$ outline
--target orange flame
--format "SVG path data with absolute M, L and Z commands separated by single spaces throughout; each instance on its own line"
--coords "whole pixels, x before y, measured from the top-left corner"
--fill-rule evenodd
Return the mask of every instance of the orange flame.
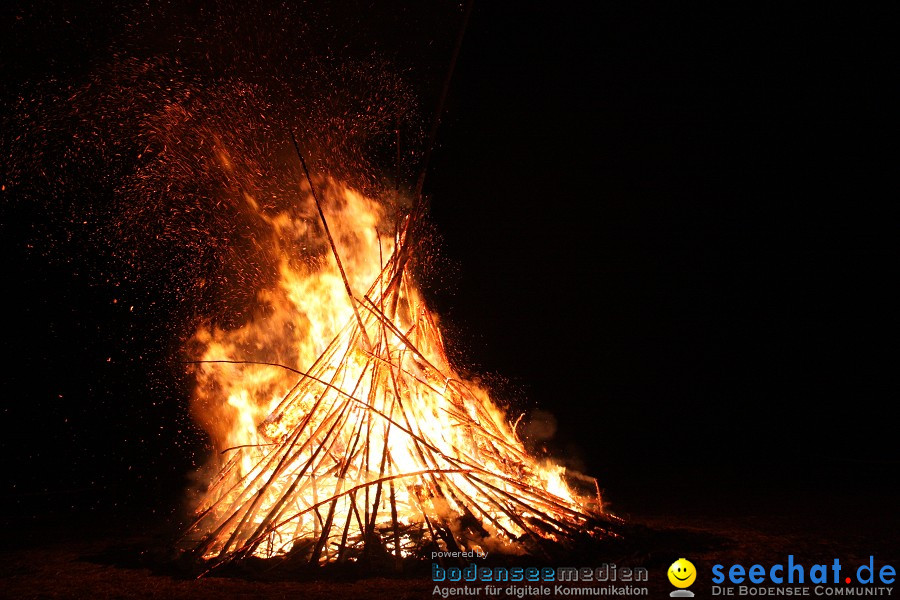
M 320 252 L 317 261 L 290 255 L 298 250 L 298 240 L 319 239 L 317 223 L 286 212 L 271 217 L 260 212 L 253 196 L 243 191 L 244 199 L 271 231 L 271 243 L 280 253 L 276 285 L 258 292 L 259 314 L 234 331 L 201 326 L 193 339 L 199 349 L 194 413 L 210 434 L 223 463 L 197 511 L 199 517 L 191 529 L 200 556 L 222 560 L 249 555 L 268 557 L 299 551 L 313 564 L 355 558 L 364 547 L 376 545 L 400 559 L 431 543 L 447 549 L 493 548 L 515 553 L 543 540 L 560 540 L 582 528 L 600 513 L 599 498 L 581 499 L 566 482 L 564 468 L 530 457 L 506 415 L 479 385 L 461 378 L 448 361 L 436 318 L 403 268 L 407 217 L 391 236 L 384 234 L 387 215 L 380 204 L 333 180 L 316 183 L 353 295 L 349 298 L 332 253 Z M 313 203 L 308 186 L 300 186 L 301 208 Z M 228 170 L 233 161 L 221 151 L 218 158 Z M 362 331 L 351 301 L 361 315 Z

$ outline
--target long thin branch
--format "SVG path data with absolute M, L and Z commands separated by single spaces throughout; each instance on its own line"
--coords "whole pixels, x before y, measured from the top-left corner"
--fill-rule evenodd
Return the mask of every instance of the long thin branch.
M 329 227 L 314 185 L 312 181 L 305 160 L 292 130 L 290 134 L 296 153 L 300 161 L 312 194 L 328 240 L 334 256 L 353 310 L 362 334 L 364 340 L 368 349 L 371 349 L 371 344 L 354 300 L 354 296 L 332 235 L 330 231 Z

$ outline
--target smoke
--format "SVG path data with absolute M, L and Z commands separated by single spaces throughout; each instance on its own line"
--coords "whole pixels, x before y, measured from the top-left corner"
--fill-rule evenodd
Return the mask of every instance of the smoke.
M 557 431 L 558 422 L 556 418 L 552 413 L 539 409 L 533 411 L 525 417 L 524 425 L 521 430 L 526 439 L 536 443 L 548 441 L 554 438 Z

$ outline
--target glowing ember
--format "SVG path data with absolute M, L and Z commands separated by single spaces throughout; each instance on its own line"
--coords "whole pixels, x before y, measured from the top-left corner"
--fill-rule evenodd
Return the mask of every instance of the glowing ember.
M 582 534 L 599 535 L 600 497 L 577 495 L 564 480 L 564 468 L 530 458 L 506 415 L 477 384 L 463 380 L 449 364 L 435 316 L 428 310 L 405 268 L 414 245 L 407 243 L 417 216 L 408 216 L 388 235 L 383 206 L 334 181 L 316 183 L 353 296 L 349 297 L 332 251 L 311 266 L 284 252 L 276 285 L 259 293 L 260 314 L 235 331 L 201 328 L 196 334 L 197 352 L 195 413 L 212 436 L 223 463 L 197 510 L 198 516 L 189 533 L 199 556 L 224 561 L 250 555 L 270 557 L 291 553 L 313 564 L 356 559 L 368 552 L 408 557 L 427 545 L 449 550 L 482 548 L 520 554 Z M 296 249 L 298 239 L 310 239 L 314 201 L 308 184 L 299 188 L 298 214 L 258 215 L 269 227 L 272 244 Z M 231 168 L 227 154 L 218 153 L 225 168 Z M 244 193 L 247 204 L 255 208 L 255 199 Z M 312 237 L 325 244 L 323 233 Z

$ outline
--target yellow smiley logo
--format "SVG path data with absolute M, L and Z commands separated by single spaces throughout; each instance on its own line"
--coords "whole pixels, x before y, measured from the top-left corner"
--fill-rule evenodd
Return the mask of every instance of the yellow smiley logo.
M 678 588 L 686 588 L 693 584 L 696 578 L 696 569 L 691 562 L 684 558 L 678 558 L 669 568 L 667 574 L 672 585 Z

